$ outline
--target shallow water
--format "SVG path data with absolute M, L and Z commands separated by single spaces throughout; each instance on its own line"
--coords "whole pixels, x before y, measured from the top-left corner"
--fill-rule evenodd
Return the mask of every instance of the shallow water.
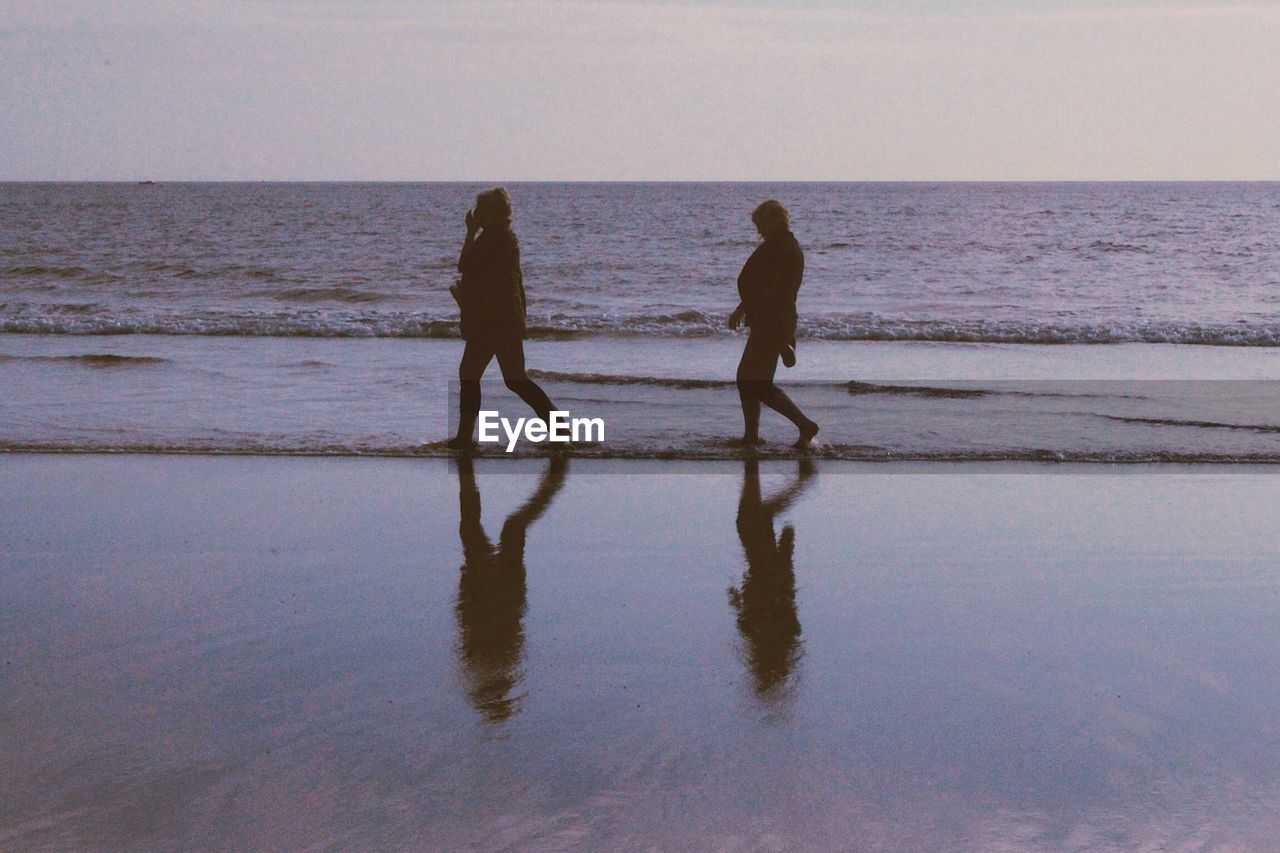
M 1135 344 L 1050 346 L 809 341 L 801 343 L 797 367 L 778 376 L 805 411 L 822 425 L 820 457 L 851 459 L 1047 459 L 1107 461 L 1280 461 L 1280 363 L 1274 349 Z M 111 337 L 0 335 L 0 449 L 78 451 L 108 450 L 192 452 L 439 455 L 456 419 L 455 371 L 462 344 L 455 340 L 257 338 L 142 335 Z M 742 430 L 733 378 L 742 340 L 598 338 L 570 341 L 533 341 L 527 345 L 528 363 L 558 406 L 577 417 L 602 418 L 606 440 L 577 446 L 575 455 L 640 458 L 737 458 L 741 452 L 726 441 Z M 531 413 L 507 390 L 492 365 L 484 390 L 485 405 L 514 421 Z M 762 421 L 763 455 L 789 455 L 795 429 L 768 411 Z M 520 442 L 518 452 L 539 452 L 547 446 Z
M 991 849 L 1268 846 L 1280 831 L 1280 541 L 1274 521 L 1280 486 L 1272 475 L 1209 467 L 1122 468 L 863 465 L 827 462 L 719 463 L 677 476 L 653 476 L 654 463 L 591 468 L 591 460 L 475 463 L 473 471 L 442 461 L 0 455 L 0 633 L 7 638 L 0 674 L 0 847 L 462 847 L 540 849 L 617 847 Z

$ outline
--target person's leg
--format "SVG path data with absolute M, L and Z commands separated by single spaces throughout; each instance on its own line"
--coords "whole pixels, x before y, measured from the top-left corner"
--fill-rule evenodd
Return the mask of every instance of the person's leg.
M 751 335 L 748 340 L 739 369 L 739 390 L 743 400 L 744 422 L 746 429 L 745 439 L 756 438 L 759 418 L 759 405 L 763 403 L 781 414 L 793 423 L 801 434 L 796 445 L 806 445 L 819 430 L 818 425 L 807 418 L 790 397 L 774 383 L 780 349 L 767 335 Z M 748 394 L 754 399 L 753 419 L 749 419 L 748 406 Z
M 515 393 L 545 422 L 550 423 L 550 413 L 555 407 L 545 392 L 527 375 L 522 339 L 516 338 L 502 343 L 496 348 L 496 357 L 507 388 Z
M 761 398 L 763 403 L 788 418 L 796 427 L 799 433 L 799 437 L 795 443 L 796 447 L 806 447 L 819 431 L 819 425 L 807 417 L 783 390 L 770 382 Z
M 749 335 L 737 371 L 736 380 L 743 415 L 744 429 L 741 443 L 750 445 L 760 443 L 758 432 L 761 408 L 761 397 L 773 374 L 769 366 L 769 354 L 759 335 Z
M 807 426 L 814 425 L 784 391 L 775 384 L 769 383 L 763 388 L 760 399 L 766 405 L 783 415 L 789 420 L 804 434 Z
M 487 344 L 472 340 L 466 343 L 458 371 L 460 386 L 458 430 L 453 441 L 454 446 L 470 446 L 472 437 L 481 404 L 481 394 L 480 381 L 494 355 L 493 348 Z

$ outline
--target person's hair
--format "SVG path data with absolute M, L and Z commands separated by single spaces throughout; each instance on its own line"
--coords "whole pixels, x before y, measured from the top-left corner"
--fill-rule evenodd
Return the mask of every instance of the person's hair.
M 476 211 L 486 208 L 491 211 L 495 219 L 509 223 L 512 216 L 512 207 L 508 193 L 502 186 L 479 193 L 476 198 Z
M 769 199 L 757 206 L 752 214 L 752 221 L 757 225 L 768 225 L 778 229 L 789 229 L 789 214 L 785 206 L 777 200 Z

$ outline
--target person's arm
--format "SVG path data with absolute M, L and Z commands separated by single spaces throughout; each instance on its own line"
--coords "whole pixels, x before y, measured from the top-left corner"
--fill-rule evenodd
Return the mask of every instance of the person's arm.
M 751 285 L 749 271 L 752 266 L 752 259 L 756 256 L 754 251 L 737 278 L 737 288 L 740 298 L 739 302 L 728 317 L 727 324 L 730 329 L 735 330 L 742 324 L 745 316 L 748 291 Z
M 476 295 L 477 285 L 476 277 L 480 272 L 482 250 L 477 236 L 481 229 L 473 210 L 466 213 L 466 235 L 457 266 L 463 277 L 448 289 L 461 310 L 465 303 Z
M 787 298 L 787 304 L 794 309 L 803 277 L 804 267 L 804 254 L 798 243 L 793 245 L 792 250 L 787 254 L 782 273 L 782 280 Z
M 739 328 L 743 319 L 745 312 L 744 303 L 740 302 L 733 310 L 729 316 L 727 322 L 728 328 L 735 330 Z
M 511 273 L 514 277 L 515 283 L 515 288 L 518 294 L 522 317 L 527 317 L 527 307 L 526 292 L 524 287 L 521 267 L 518 241 L 513 240 L 510 259 Z
M 791 246 L 778 253 L 764 295 L 769 305 L 770 313 L 780 318 L 794 311 L 799 287 L 802 279 L 804 266 L 803 255 L 798 246 Z
M 466 230 L 466 235 L 457 266 L 459 271 L 465 274 L 469 265 L 469 261 L 473 253 L 476 236 L 480 229 L 473 211 L 469 210 L 465 216 Z

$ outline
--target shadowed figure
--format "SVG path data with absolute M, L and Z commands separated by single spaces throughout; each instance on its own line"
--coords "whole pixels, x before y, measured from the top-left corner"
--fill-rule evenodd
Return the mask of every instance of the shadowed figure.
M 795 479 L 775 495 L 767 499 L 762 498 L 758 460 L 745 460 L 744 478 L 737 516 L 737 529 L 747 562 L 741 585 L 729 590 L 730 603 L 737 613 L 737 626 L 745 642 L 746 657 L 757 695 L 763 699 L 777 698 L 783 693 L 801 653 L 801 627 L 797 616 L 795 600 L 796 589 L 793 563 L 795 532 L 791 525 L 784 526 L 781 536 L 775 535 L 774 519 L 798 498 L 815 472 L 812 461 L 801 459 Z
M 482 527 L 480 495 L 471 459 L 458 459 L 460 520 L 459 531 L 464 556 L 455 611 L 459 630 L 458 650 L 466 681 L 467 699 L 489 722 L 503 722 L 519 710 L 519 695 L 512 695 L 520 681 L 524 639 L 522 621 L 526 606 L 524 551 L 528 527 L 545 512 L 564 483 L 567 470 L 567 459 L 552 458 L 532 495 L 505 520 L 496 548 Z
M 739 443 L 748 446 L 760 444 L 759 427 L 762 404 L 776 411 L 792 422 L 799 434 L 794 446 L 803 449 L 809 447 L 819 428 L 774 381 L 779 357 L 788 368 L 796 364 L 796 300 L 803 276 L 804 254 L 790 228 L 789 213 L 780 202 L 771 199 L 759 204 L 751 217 L 763 241 L 749 258 L 738 277 L 738 289 L 741 301 L 728 318 L 728 327 L 735 330 L 744 322 L 751 329 L 736 374 L 745 430 Z
M 506 386 L 515 393 L 545 422 L 555 407 L 543 390 L 527 375 L 523 342 L 525 332 L 526 296 L 521 269 L 519 243 L 511 227 L 512 206 L 504 188 L 494 188 L 478 195 L 474 209 L 465 215 L 466 235 L 458 266 L 462 281 L 450 289 L 460 308 L 460 330 L 465 344 L 458 371 L 460 385 L 459 422 L 457 432 L 450 445 L 460 450 L 473 447 L 472 437 L 481 405 L 481 380 L 490 362 L 496 358 Z

